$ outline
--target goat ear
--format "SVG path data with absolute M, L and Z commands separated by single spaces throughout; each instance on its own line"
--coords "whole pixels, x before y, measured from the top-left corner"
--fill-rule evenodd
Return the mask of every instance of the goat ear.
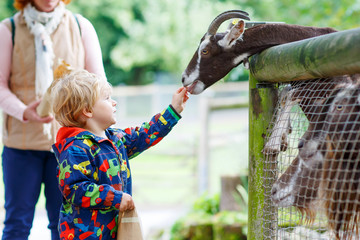
M 230 48 L 231 47 L 235 44 L 236 40 L 241 39 L 243 34 L 245 30 L 245 24 L 243 20 L 241 20 L 237 23 L 228 31 L 227 32 L 224 37 L 219 43 L 222 47 L 226 48 Z

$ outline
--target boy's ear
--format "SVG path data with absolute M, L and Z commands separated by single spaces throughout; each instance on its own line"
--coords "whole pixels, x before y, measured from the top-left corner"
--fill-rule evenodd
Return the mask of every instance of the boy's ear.
M 92 111 L 91 111 L 86 108 L 84 108 L 82 112 L 83 115 L 88 118 L 92 118 L 93 114 Z

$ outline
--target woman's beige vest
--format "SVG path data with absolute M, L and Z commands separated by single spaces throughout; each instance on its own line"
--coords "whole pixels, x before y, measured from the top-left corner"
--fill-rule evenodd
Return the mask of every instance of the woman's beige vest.
M 15 24 L 15 35 L 9 86 L 10 90 L 26 105 L 36 100 L 35 93 L 35 56 L 34 37 L 29 31 L 23 18 L 22 11 L 14 16 Z M 24 123 L 4 113 L 3 142 L 5 146 L 12 148 L 27 150 L 39 150 L 50 151 L 52 145 L 55 141 L 56 134 L 59 128 L 59 124 L 54 120 L 52 124 L 52 138 L 50 139 L 43 131 L 43 124 L 39 123 L 31 122 Z M 75 17 L 70 11 L 66 10 L 64 17 L 56 30 L 52 33 L 51 38 L 53 42 L 53 48 L 55 56 L 54 63 L 54 69 L 59 59 L 63 59 L 74 68 L 84 68 L 85 62 L 85 54 L 79 26 Z

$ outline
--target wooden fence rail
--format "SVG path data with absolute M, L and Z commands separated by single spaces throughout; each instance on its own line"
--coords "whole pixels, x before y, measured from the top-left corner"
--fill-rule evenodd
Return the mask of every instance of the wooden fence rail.
M 276 46 L 266 50 L 260 54 L 253 56 L 250 62 L 250 71 L 253 77 L 258 81 L 273 82 L 287 82 L 297 80 L 303 80 L 335 76 L 347 74 L 354 74 L 360 72 L 360 28 L 350 30 L 342 31 L 300 41 Z

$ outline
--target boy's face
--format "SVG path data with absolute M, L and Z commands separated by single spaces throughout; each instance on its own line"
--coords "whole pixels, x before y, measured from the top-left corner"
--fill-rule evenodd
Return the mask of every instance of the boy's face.
M 103 130 L 104 130 L 116 123 L 115 115 L 116 109 L 116 101 L 114 101 L 111 97 L 111 92 L 109 91 L 103 91 L 100 95 L 99 99 L 96 101 L 94 106 L 93 107 L 93 115 L 92 117 L 94 121 L 99 125 L 97 126 Z

